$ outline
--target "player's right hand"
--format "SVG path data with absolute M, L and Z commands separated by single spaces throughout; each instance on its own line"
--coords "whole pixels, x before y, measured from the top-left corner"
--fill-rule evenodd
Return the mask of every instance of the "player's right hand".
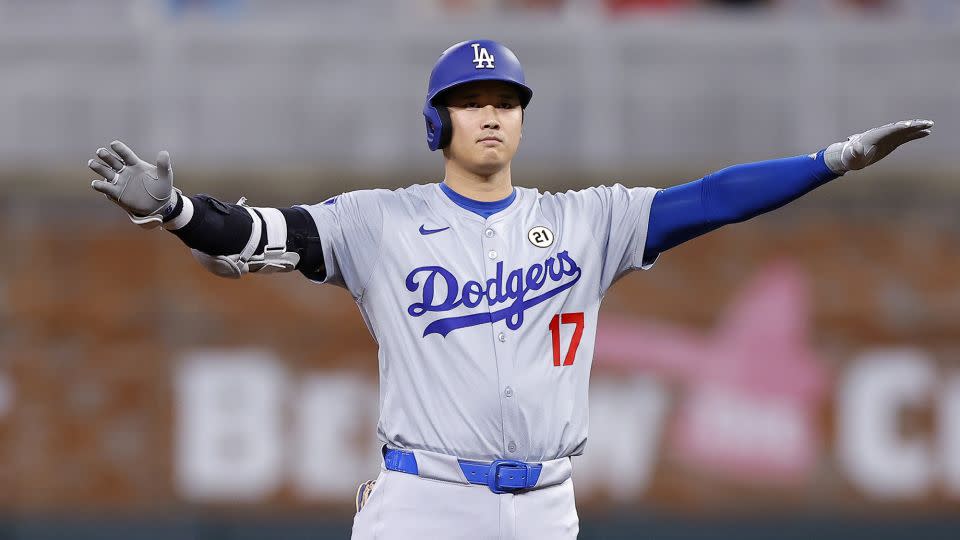
M 123 142 L 116 140 L 109 144 L 112 151 L 100 147 L 96 152 L 96 158 L 88 161 L 88 166 L 103 178 L 92 180 L 91 187 L 95 190 L 104 194 L 108 199 L 117 204 L 127 212 L 133 222 L 146 227 L 153 227 L 161 224 L 163 212 L 176 203 L 173 186 L 173 174 L 169 153 L 163 150 L 158 154 L 156 166 L 141 159 Z

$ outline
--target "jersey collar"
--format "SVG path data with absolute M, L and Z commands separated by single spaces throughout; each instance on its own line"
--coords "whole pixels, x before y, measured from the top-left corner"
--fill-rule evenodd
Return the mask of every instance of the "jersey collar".
M 451 209 L 457 214 L 470 220 L 486 223 L 498 221 L 513 213 L 519 208 L 524 197 L 524 191 L 514 187 L 511 195 L 499 201 L 487 202 L 473 200 L 458 194 L 441 182 L 434 185 L 437 197 L 443 205 Z M 460 204 L 449 195 L 448 191 L 472 205 L 491 205 L 492 209 L 499 205 L 503 205 L 503 208 L 486 218 L 476 213 L 471 209 Z
M 448 186 L 444 181 L 439 184 L 444 194 L 460 207 L 470 211 L 484 218 L 488 218 L 493 215 L 507 208 L 515 199 L 517 195 L 516 188 L 513 188 L 510 195 L 500 200 L 494 201 L 480 201 L 469 198 L 458 193 Z

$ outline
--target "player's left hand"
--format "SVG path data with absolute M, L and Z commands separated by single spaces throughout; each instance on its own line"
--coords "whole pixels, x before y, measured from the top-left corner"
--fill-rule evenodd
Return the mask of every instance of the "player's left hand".
M 921 119 L 899 121 L 888 124 L 848 137 L 846 141 L 831 144 L 826 150 L 824 156 L 826 165 L 837 174 L 842 174 L 848 171 L 861 169 L 880 160 L 899 146 L 907 142 L 928 136 L 933 125 L 933 121 Z

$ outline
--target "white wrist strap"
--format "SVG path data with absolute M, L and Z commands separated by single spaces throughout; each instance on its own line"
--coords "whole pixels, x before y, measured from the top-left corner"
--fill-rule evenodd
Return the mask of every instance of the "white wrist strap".
M 182 201 L 182 208 L 179 214 L 172 219 L 163 224 L 163 227 L 168 230 L 177 230 L 182 228 L 188 224 L 194 215 L 194 207 L 192 201 L 189 197 L 183 195 L 179 190 L 175 190 L 177 195 Z

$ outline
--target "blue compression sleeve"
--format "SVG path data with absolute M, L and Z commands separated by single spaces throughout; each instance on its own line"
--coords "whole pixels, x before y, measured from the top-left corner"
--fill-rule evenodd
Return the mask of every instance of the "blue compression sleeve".
M 822 149 L 813 159 L 807 155 L 731 166 L 694 181 L 662 190 L 656 194 L 652 203 L 645 249 L 645 262 L 652 261 L 660 253 L 689 240 L 727 224 L 740 222 L 780 207 L 838 176 L 825 165 Z

